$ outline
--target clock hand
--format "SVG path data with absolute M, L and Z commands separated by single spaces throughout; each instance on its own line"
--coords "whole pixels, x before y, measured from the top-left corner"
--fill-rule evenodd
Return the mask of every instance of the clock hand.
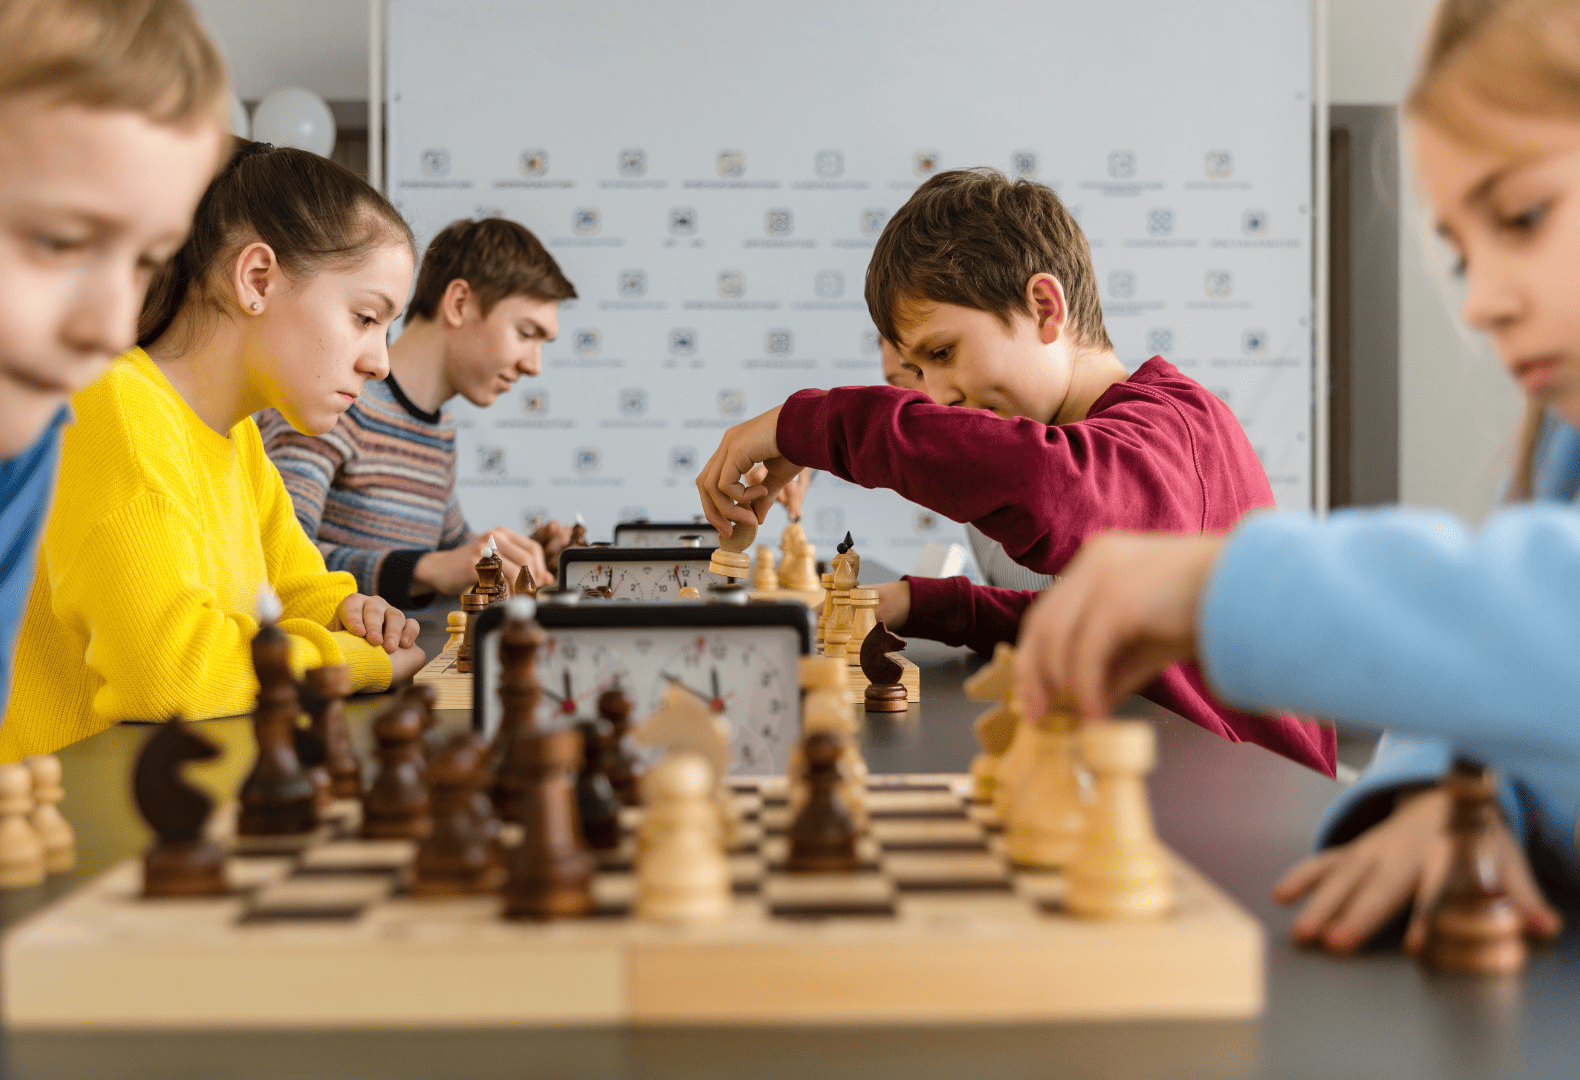
M 708 695 L 688 685 L 681 679 L 666 672 L 660 672 L 661 676 L 673 685 L 680 687 L 711 706 L 712 702 Z

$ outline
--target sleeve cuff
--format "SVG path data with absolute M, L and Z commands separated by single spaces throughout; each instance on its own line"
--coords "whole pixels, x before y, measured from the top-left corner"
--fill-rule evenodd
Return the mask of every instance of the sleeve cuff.
M 911 588 L 910 606 L 903 632 L 906 636 L 921 637 L 953 645 L 964 644 L 970 630 L 971 603 L 969 593 L 969 579 L 962 576 L 946 578 L 915 577 L 906 574 L 900 580 L 908 582 Z
M 830 403 L 830 392 L 809 388 L 793 394 L 781 407 L 776 427 L 775 437 L 780 453 L 795 465 L 831 472 L 835 472 L 829 446 L 828 429 L 828 414 Z
M 404 550 L 389 550 L 382 558 L 376 574 L 376 594 L 394 606 L 406 610 L 426 608 L 431 602 L 435 593 L 431 590 L 416 598 L 411 593 L 416 563 L 429 552 L 424 549 Z
M 343 631 L 337 631 L 332 635 L 339 648 L 343 662 L 351 668 L 353 692 L 382 691 L 389 688 L 392 680 L 392 664 L 390 656 L 382 646 L 371 645 L 364 639 Z

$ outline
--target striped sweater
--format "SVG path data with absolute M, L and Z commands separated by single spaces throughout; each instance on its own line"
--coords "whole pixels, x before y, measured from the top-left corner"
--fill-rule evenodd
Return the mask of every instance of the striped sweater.
M 329 569 L 351 572 L 363 594 L 380 596 L 402 609 L 426 606 L 432 593 L 415 600 L 411 594 L 415 564 L 424 553 L 458 547 L 469 535 L 455 495 L 455 429 L 447 409 L 426 413 L 408 399 L 391 375 L 381 382 L 368 382 L 357 400 L 325 436 L 307 436 L 295 431 L 276 409 L 256 414 L 267 452 L 284 479 L 303 530 L 316 541 Z

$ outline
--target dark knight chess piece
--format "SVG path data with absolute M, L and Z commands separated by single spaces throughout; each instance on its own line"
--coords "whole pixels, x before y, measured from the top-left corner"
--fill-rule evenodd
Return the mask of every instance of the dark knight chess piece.
M 637 760 L 629 748 L 627 738 L 633 705 L 620 683 L 616 684 L 599 696 L 597 704 L 599 716 L 608 723 L 604 752 L 602 758 L 604 771 L 622 804 L 626 806 L 636 806 L 640 804 Z
M 890 632 L 883 621 L 878 621 L 862 642 L 860 654 L 860 667 L 869 684 L 864 694 L 865 712 L 905 712 L 908 708 L 908 695 L 905 687 L 900 683 L 904 668 L 888 654 L 905 649 L 906 641 Z
M 280 602 L 266 586 L 260 600 L 260 627 L 252 641 L 252 658 L 260 689 L 252 717 L 258 758 L 239 792 L 240 811 L 236 830 L 240 836 L 296 835 L 311 832 L 317 825 L 316 790 L 312 775 L 302 767 L 296 751 L 295 729 L 301 710 L 296 684 L 290 669 L 288 636 L 276 626 L 281 613 Z
M 583 755 L 576 782 L 576 796 L 583 837 L 592 850 L 612 850 L 618 846 L 620 837 L 620 803 L 604 769 L 604 757 L 608 741 L 609 724 L 605 721 L 583 720 L 577 724 L 583 738 Z
M 857 826 L 840 793 L 842 779 L 839 772 L 839 762 L 843 748 L 838 736 L 828 733 L 817 733 L 807 737 L 803 744 L 807 790 L 806 801 L 791 823 L 789 830 L 789 853 L 785 867 L 792 871 L 835 872 L 859 869 L 860 863 L 856 850 Z
M 1506 893 L 1496 845 L 1496 780 L 1488 768 L 1459 758 L 1445 780 L 1451 801 L 1448 831 L 1452 845 L 1451 861 L 1443 885 L 1427 915 L 1427 938 L 1420 957 L 1428 965 L 1444 972 L 1482 975 L 1514 973 L 1525 967 L 1526 953 L 1521 918 Z
M 225 852 L 220 846 L 205 839 L 205 829 L 215 803 L 207 793 L 187 783 L 180 773 L 184 763 L 213 761 L 220 756 L 220 747 L 175 716 L 157 727 L 145 738 L 134 765 L 132 781 L 135 804 L 157 839 L 144 853 L 144 897 L 157 898 L 225 896 L 229 891 L 225 870 Z

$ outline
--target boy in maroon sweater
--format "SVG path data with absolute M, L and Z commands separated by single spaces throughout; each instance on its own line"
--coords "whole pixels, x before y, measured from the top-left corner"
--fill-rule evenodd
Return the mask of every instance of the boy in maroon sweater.
M 930 178 L 891 220 L 874 250 L 865 287 L 869 310 L 885 344 L 891 385 L 799 391 L 782 405 L 729 430 L 697 481 L 705 513 L 719 531 L 765 516 L 779 490 L 805 468 L 822 469 L 868 488 L 886 488 L 956 521 L 972 523 L 1023 567 L 1056 575 L 1091 533 L 1113 529 L 1198 533 L 1230 529 L 1243 514 L 1274 505 L 1269 483 L 1236 418 L 1220 400 L 1158 356 L 1128 375 L 1106 334 L 1088 246 L 1080 228 L 1048 187 L 986 171 L 954 171 Z M 1036 594 L 974 585 L 965 578 L 907 578 L 880 588 L 879 616 L 894 630 L 990 652 L 996 642 L 1016 640 L 1019 619 Z M 1231 740 L 1255 742 L 1332 776 L 1337 752 L 1332 729 L 1293 717 L 1245 714 L 1217 702 L 1194 664 L 1171 667 L 1144 692 L 1148 698 Z M 748 488 L 742 476 L 761 463 L 768 475 Z

